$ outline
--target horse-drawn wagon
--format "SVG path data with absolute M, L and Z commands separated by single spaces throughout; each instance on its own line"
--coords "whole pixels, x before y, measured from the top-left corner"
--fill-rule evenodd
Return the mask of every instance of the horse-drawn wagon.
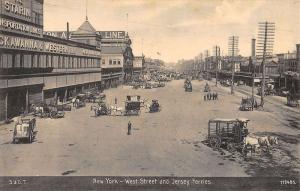
M 31 143 L 34 139 L 34 130 L 36 127 L 36 120 L 35 118 L 25 117 L 27 118 L 22 118 L 19 120 L 17 122 L 14 128 L 13 137 L 13 143 L 15 143 L 19 142 L 23 140 L 25 140 L 29 143 Z
M 150 113 L 157 112 L 161 110 L 161 107 L 159 103 L 158 104 L 158 100 L 152 100 L 152 102 L 150 106 L 149 107 L 149 111 Z
M 186 79 L 184 83 L 184 87 L 186 92 L 192 92 L 192 84 L 190 80 L 188 79 Z
M 241 118 L 235 119 L 222 119 L 216 118 L 218 119 L 213 119 L 209 120 L 208 125 L 208 133 L 207 140 L 210 147 L 215 148 L 225 147 L 226 149 L 230 151 L 234 151 L 238 150 L 242 151 L 244 147 L 244 139 L 248 134 L 247 124 L 250 120 Z
M 49 104 L 42 103 L 42 104 L 35 106 L 36 105 L 31 106 L 33 111 L 33 115 L 36 116 L 43 118 L 49 118 L 47 117 L 54 118 L 63 118 L 65 114 L 65 113 L 62 108 L 61 108 L 56 105 L 47 105 Z
M 91 106 L 91 110 L 94 110 L 95 114 L 95 116 L 106 115 L 110 115 L 111 113 L 111 109 L 104 101 L 100 101 L 97 106 Z
M 208 84 L 207 82 L 204 88 L 204 92 L 210 92 L 211 90 L 209 85 Z
M 126 97 L 125 106 L 124 115 L 139 115 L 141 106 L 141 101 L 140 97 L 141 96 L 136 95 L 132 96 L 128 96 Z
M 248 97 L 246 98 L 242 98 L 240 106 L 240 110 L 243 111 L 248 111 L 253 110 L 253 109 L 258 107 L 258 105 L 256 99 L 254 97 L 248 98 Z

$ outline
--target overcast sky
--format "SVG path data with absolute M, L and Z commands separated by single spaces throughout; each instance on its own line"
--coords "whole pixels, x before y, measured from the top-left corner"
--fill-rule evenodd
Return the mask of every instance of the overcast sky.
M 256 38 L 257 34 L 258 22 L 265 21 L 271 21 L 276 23 L 276 31 L 275 38 L 274 53 L 286 52 L 295 50 L 295 44 L 300 43 L 300 0 L 187 0 L 95 0 L 87 0 L 88 19 L 97 30 L 128 30 L 130 36 L 133 42 L 133 50 L 135 55 L 141 55 L 142 50 L 146 56 L 162 59 L 167 62 L 176 62 L 180 59 L 192 59 L 200 53 L 207 49 L 212 52 L 212 47 L 217 44 L 221 47 L 221 51 L 225 56 L 227 53 L 227 43 L 229 35 L 235 35 L 239 36 L 240 42 L 240 51 L 241 55 L 250 56 L 251 38 Z M 66 22 L 70 22 L 70 30 L 75 30 L 84 22 L 86 13 L 86 0 L 44 0 L 44 30 L 66 30 Z M 128 12 L 128 26 L 127 28 L 126 15 Z

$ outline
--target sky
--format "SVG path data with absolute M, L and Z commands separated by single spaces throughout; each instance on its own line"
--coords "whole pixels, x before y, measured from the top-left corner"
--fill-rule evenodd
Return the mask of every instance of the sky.
M 132 46 L 134 55 L 141 55 L 142 53 L 147 57 L 162 59 L 166 62 L 176 62 L 180 59 L 193 59 L 198 55 L 208 49 L 212 53 L 213 46 L 217 45 L 221 47 L 221 55 L 228 55 L 228 37 L 234 35 L 239 37 L 239 53 L 244 56 L 249 56 L 251 52 L 251 38 L 257 38 L 258 23 L 266 21 L 275 22 L 275 34 L 274 53 L 294 52 L 296 48 L 296 44 L 300 44 L 300 0 L 186 0 L 63 0 L 44 0 L 44 31 L 56 31 L 66 30 L 66 23 L 70 22 L 70 30 L 75 30 L 85 21 L 86 11 L 89 20 L 96 30 L 111 31 L 119 30 L 128 31 L 129 35 L 132 40 Z

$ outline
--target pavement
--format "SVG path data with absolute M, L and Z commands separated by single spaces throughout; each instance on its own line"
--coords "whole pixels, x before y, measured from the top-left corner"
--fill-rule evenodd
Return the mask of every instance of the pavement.
M 34 142 L 30 144 L 11 144 L 13 123 L 0 126 L 0 176 L 55 176 L 66 175 L 79 176 L 83 175 L 100 176 L 208 176 L 218 177 L 227 176 L 233 177 L 242 176 L 292 176 L 299 175 L 300 164 L 299 147 L 299 139 L 300 115 L 295 115 L 294 111 L 282 109 L 270 102 L 266 102 L 264 111 L 251 111 L 247 112 L 239 111 L 239 106 L 241 98 L 244 94 L 238 92 L 234 95 L 229 94 L 230 89 L 220 86 L 216 87 L 211 83 L 212 91 L 218 92 L 219 100 L 203 101 L 205 81 L 193 81 L 193 92 L 184 92 L 183 85 L 183 80 L 175 80 L 167 83 L 165 88 L 147 89 L 133 89 L 127 86 L 122 86 L 105 91 L 108 104 L 113 104 L 116 97 L 117 105 L 124 108 L 124 101 L 127 95 L 141 95 L 142 99 L 147 99 L 149 103 L 153 99 L 158 99 L 162 109 L 159 113 L 150 113 L 143 107 L 140 116 L 105 116 L 95 117 L 94 112 L 89 110 L 92 103 L 83 108 L 77 109 L 72 108 L 63 119 L 37 119 L 37 134 Z M 242 157 L 239 153 L 230 153 L 226 151 L 214 150 L 201 142 L 207 138 L 207 123 L 210 118 L 235 118 L 242 117 L 250 119 L 249 130 L 253 135 L 274 135 L 279 137 L 279 145 L 267 153 L 262 152 L 247 158 Z M 130 120 L 132 124 L 132 134 L 127 136 L 127 125 Z

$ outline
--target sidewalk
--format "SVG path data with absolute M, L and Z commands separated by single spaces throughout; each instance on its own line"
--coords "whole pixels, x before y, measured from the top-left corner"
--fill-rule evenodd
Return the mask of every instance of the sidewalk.
M 300 114 L 300 109 L 287 106 L 286 103 L 286 99 L 285 97 L 277 96 L 266 96 L 264 100 L 266 100 L 264 101 L 270 103 L 273 105 L 280 108 L 289 110 Z M 246 86 L 247 85 L 243 85 L 239 86 L 234 86 L 235 94 L 241 97 L 245 96 L 251 97 L 252 95 L 252 87 Z M 225 87 L 218 83 L 218 88 L 221 88 L 226 91 L 230 93 L 231 89 L 231 87 Z M 256 99 L 260 99 L 260 96 L 256 95 L 257 91 L 257 88 L 255 88 L 254 91 L 254 95 Z M 212 81 L 209 82 L 211 86 L 215 86 L 215 80 L 213 77 Z

